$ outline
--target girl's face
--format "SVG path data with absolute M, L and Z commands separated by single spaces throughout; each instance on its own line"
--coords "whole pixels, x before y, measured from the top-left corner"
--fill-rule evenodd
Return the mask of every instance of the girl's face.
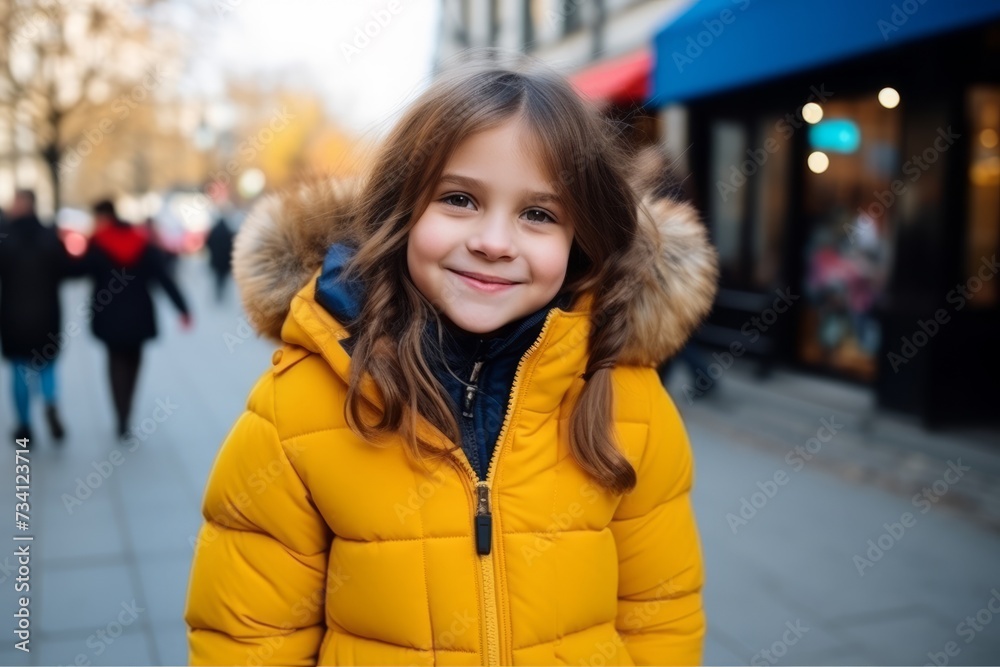
M 487 334 L 544 306 L 559 292 L 566 274 L 574 227 L 550 182 L 533 146 L 533 138 L 519 120 L 511 120 L 500 126 L 470 136 L 459 145 L 446 164 L 432 194 L 431 202 L 409 233 L 407 251 L 408 268 L 414 284 L 431 303 L 454 324 L 471 333 Z

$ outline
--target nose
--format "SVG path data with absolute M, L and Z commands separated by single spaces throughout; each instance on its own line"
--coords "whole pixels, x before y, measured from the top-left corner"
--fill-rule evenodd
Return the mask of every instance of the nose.
M 503 215 L 493 214 L 482 217 L 467 240 L 467 248 L 474 254 L 491 261 L 512 260 L 518 255 L 514 235 L 513 222 Z

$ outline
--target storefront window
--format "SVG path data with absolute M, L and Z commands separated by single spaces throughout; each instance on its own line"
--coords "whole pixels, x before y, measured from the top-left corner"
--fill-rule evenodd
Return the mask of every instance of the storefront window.
M 968 173 L 968 199 L 967 238 L 964 269 L 966 278 L 976 276 L 984 260 L 992 258 L 1000 246 L 1000 86 L 978 86 L 969 90 L 967 98 L 970 133 L 970 163 Z M 983 280 L 978 290 L 969 290 L 970 295 L 969 304 L 974 307 L 986 307 L 996 305 L 998 298 L 997 280 Z
M 791 147 L 789 139 L 781 130 L 782 124 L 781 117 L 776 117 L 764 119 L 759 128 L 757 145 L 765 150 L 754 151 L 760 165 L 754 182 L 755 194 L 753 229 L 753 280 L 757 289 L 768 290 L 777 283 L 781 267 L 785 220 L 787 213 L 787 185 L 789 181 L 789 174 Z
M 741 282 L 742 267 L 740 245 L 746 209 L 746 176 L 741 170 L 741 166 L 746 158 L 746 132 L 743 125 L 735 122 L 717 121 L 712 125 L 709 213 L 713 234 L 713 239 L 718 251 L 723 285 Z
M 800 167 L 805 170 L 804 224 L 809 228 L 805 252 L 806 274 L 803 289 L 806 296 L 798 348 L 801 360 L 861 379 L 874 380 L 881 334 L 874 310 L 883 295 L 890 266 L 890 231 L 897 212 L 897 203 L 908 185 L 898 178 L 899 111 L 882 106 L 874 93 L 866 98 L 833 100 L 823 105 L 822 122 L 802 130 L 808 132 L 808 162 Z

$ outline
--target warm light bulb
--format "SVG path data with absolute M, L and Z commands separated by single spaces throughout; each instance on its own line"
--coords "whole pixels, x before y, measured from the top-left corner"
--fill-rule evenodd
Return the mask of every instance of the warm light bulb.
M 985 148 L 995 148 L 998 144 L 998 133 L 993 128 L 987 128 L 982 130 L 979 136 L 980 142 Z
M 252 199 L 262 192 L 266 183 L 266 179 L 265 175 L 260 169 L 254 168 L 250 168 L 241 174 L 237 187 L 241 195 L 247 199 Z
M 819 122 L 823 117 L 823 111 L 819 104 L 811 102 L 803 106 L 802 111 L 802 117 L 807 123 L 814 124 Z
M 894 88 L 886 87 L 879 91 L 878 96 L 878 100 L 883 107 L 890 109 L 895 108 L 900 103 L 900 95 Z
M 829 157 L 823 152 L 817 151 L 810 154 L 807 159 L 808 166 L 811 171 L 818 174 L 826 171 L 829 165 Z

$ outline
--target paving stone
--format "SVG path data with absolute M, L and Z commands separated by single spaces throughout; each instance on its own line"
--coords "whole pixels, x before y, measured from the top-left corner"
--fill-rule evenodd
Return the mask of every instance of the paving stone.
M 891 665 L 908 665 L 925 664 L 929 662 L 927 651 L 940 650 L 953 636 L 952 630 L 943 626 L 940 622 L 921 613 L 902 610 L 885 619 L 868 617 L 848 626 L 842 626 L 843 632 L 852 640 L 866 649 L 869 656 L 875 656 L 880 664 Z
M 44 559 L 72 560 L 77 558 L 114 556 L 122 553 L 124 546 L 122 533 L 116 519 L 112 499 L 107 495 L 95 495 L 72 507 L 72 514 L 61 504 L 48 508 L 41 518 L 39 528 L 42 534 L 36 535 L 38 553 Z
M 37 647 L 36 664 L 49 665 L 149 665 L 153 663 L 148 648 L 147 638 L 141 633 L 126 632 L 116 637 L 105 635 L 101 638 L 94 633 L 71 639 L 47 640 L 40 642 Z
M 154 641 L 161 665 L 188 665 L 187 625 L 163 622 L 157 623 L 154 635 Z
M 140 559 L 146 556 L 171 555 L 181 555 L 190 557 L 193 552 L 191 545 L 203 521 L 199 513 L 189 508 L 164 505 L 156 509 L 149 509 L 142 507 L 126 507 L 124 511 L 128 533 L 133 550 Z
M 88 629 L 92 632 L 114 620 L 126 607 L 136 600 L 139 607 L 145 607 L 145 602 L 138 599 L 129 577 L 127 567 L 123 565 L 91 565 L 82 567 L 40 567 L 40 589 L 34 593 L 34 600 L 38 602 L 37 610 L 40 629 L 50 633 Z
M 0 650 L 0 665 L 5 665 L 14 667 L 31 665 L 32 654 L 16 649 L 12 645 L 15 639 L 8 643 L 5 641 L 3 646 Z M 32 639 L 32 643 L 28 645 L 34 652 L 34 648 L 37 644 Z
M 730 649 L 732 641 L 726 642 L 720 639 L 710 626 L 706 636 L 702 663 L 707 666 L 743 665 L 748 663 L 742 655 L 746 651 L 741 649 L 736 651 Z
M 180 558 L 176 557 L 144 558 L 138 564 L 149 616 L 155 626 L 184 624 L 183 615 L 187 592 L 187 587 L 191 563 L 190 556 Z

